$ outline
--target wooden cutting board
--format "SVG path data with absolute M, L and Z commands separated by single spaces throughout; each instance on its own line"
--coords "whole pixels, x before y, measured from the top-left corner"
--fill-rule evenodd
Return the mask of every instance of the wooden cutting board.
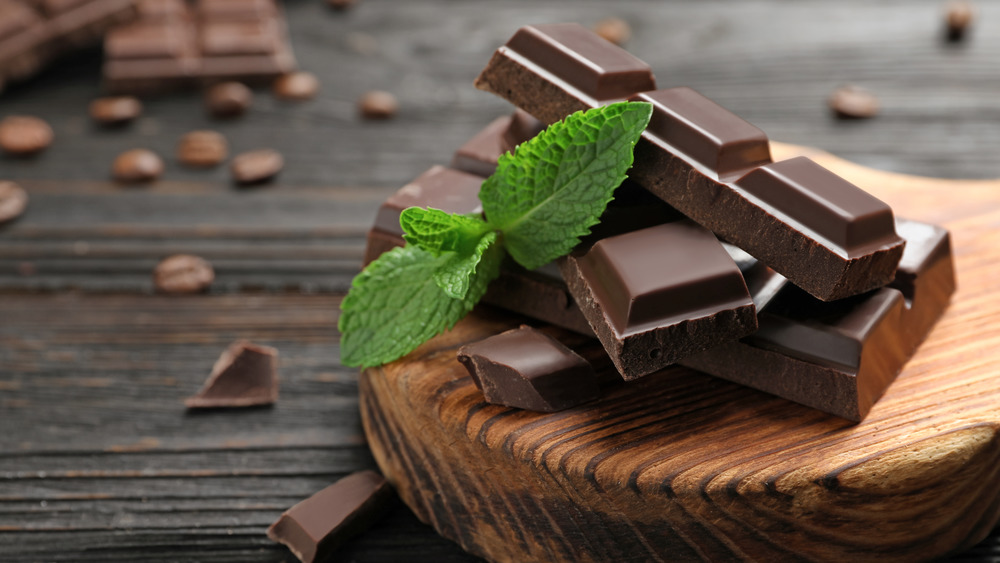
M 556 414 L 538 414 L 487 404 L 455 357 L 457 347 L 516 325 L 519 319 L 483 308 L 401 360 L 361 375 L 361 405 L 365 431 L 379 466 L 417 516 L 472 553 L 496 561 L 614 561 L 745 560 L 910 561 L 934 558 L 975 544 L 989 533 L 1000 515 L 1000 181 L 951 181 L 873 171 L 811 149 L 773 144 L 776 160 L 804 153 L 891 204 L 899 216 L 940 224 L 951 230 L 956 256 L 959 288 L 946 315 L 864 422 L 856 425 L 811 409 L 679 367 L 630 383 L 609 386 L 599 401 Z

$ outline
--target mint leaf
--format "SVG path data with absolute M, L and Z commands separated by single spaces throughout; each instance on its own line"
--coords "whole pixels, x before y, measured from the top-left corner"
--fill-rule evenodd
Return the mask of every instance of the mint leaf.
M 393 361 L 405 355 L 430 338 L 451 327 L 469 312 L 481 298 L 490 282 L 498 276 L 503 253 L 494 236 L 481 254 L 464 299 L 451 298 L 434 282 L 435 272 L 451 260 L 449 255 L 437 256 L 412 244 L 385 253 L 354 278 L 351 289 L 342 302 L 338 327 L 341 333 L 341 360 L 344 365 L 370 367 Z
M 470 253 L 452 253 L 445 264 L 438 269 L 434 274 L 435 283 L 448 295 L 453 298 L 460 299 L 465 298 L 470 288 L 471 281 L 484 255 L 498 240 L 499 236 L 497 232 L 492 231 L 483 235 Z
M 653 106 L 643 102 L 622 102 L 573 114 L 563 121 L 553 124 L 535 138 L 520 145 L 513 154 L 508 153 L 500 157 L 496 172 L 483 183 L 479 194 L 489 226 L 503 232 L 503 244 L 512 257 L 525 268 L 534 269 L 570 252 L 598 221 L 614 191 L 623 180 L 633 161 L 633 147 L 650 119 Z
M 445 251 L 471 252 L 481 237 L 488 229 L 486 223 L 479 217 L 471 215 L 450 214 L 440 210 L 431 208 L 426 209 L 415 207 L 404 209 L 400 216 L 400 225 L 404 232 L 403 238 L 409 243 L 414 244 L 430 252 L 436 256 Z

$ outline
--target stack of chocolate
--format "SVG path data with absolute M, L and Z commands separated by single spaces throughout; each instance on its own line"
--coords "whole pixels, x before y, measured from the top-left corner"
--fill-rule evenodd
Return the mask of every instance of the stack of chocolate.
M 400 190 L 382 206 L 369 237 L 366 261 L 403 242 L 398 224 L 399 212 L 412 205 L 466 214 L 481 212 L 477 195 L 483 177 L 494 171 L 497 157 L 534 135 L 541 127 L 579 111 L 626 99 L 652 103 L 655 112 L 636 149 L 634 166 L 594 232 L 571 255 L 531 273 L 509 263 L 489 292 L 486 301 L 564 328 L 597 336 L 624 380 L 633 380 L 678 363 L 855 421 L 863 419 L 943 313 L 956 286 L 948 232 L 936 226 L 895 218 L 889 206 L 804 156 L 773 163 L 766 134 L 688 87 L 657 90 L 649 65 L 579 25 L 557 24 L 523 27 L 495 53 L 475 85 L 505 98 L 519 108 L 511 117 L 498 119 L 458 150 L 450 168 L 434 167 Z M 527 371 L 502 358 L 516 358 L 532 337 L 539 350 L 538 336 L 508 337 L 493 337 L 459 354 L 491 402 L 541 411 L 570 407 L 573 401 L 547 400 L 558 387 L 579 385 L 586 371 L 561 369 L 571 361 L 550 351 Z M 483 378 L 517 380 L 518 385 L 485 385 Z M 556 383 L 551 373 L 567 373 Z
M 0 92 L 5 84 L 30 77 L 59 54 L 98 43 L 107 31 L 114 26 L 132 20 L 136 15 L 134 0 L 0 0 Z

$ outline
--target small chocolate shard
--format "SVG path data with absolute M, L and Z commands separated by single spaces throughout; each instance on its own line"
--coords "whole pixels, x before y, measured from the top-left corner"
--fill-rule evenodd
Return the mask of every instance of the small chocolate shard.
M 363 532 L 381 517 L 393 496 L 393 490 L 383 477 L 371 471 L 361 471 L 343 478 L 290 508 L 268 528 L 267 535 L 272 540 L 286 545 L 293 554 L 304 563 L 324 561 L 349 539 Z
M 239 341 L 230 345 L 215 363 L 209 377 L 197 395 L 187 398 L 184 404 L 189 408 L 225 408 L 270 405 L 277 401 L 278 393 L 277 360 L 278 353 L 275 348 L 257 345 L 244 341 Z
M 592 366 L 580 356 L 551 337 L 526 325 L 522 326 L 462 347 L 458 353 L 458 359 L 468 371 L 488 402 L 538 412 L 558 412 L 595 399 L 599 393 L 596 374 Z

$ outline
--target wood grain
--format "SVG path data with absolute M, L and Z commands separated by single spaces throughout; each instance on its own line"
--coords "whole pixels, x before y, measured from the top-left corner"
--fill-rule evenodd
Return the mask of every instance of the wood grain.
M 397 363 L 366 371 L 361 382 L 362 414 L 368 439 L 380 467 L 417 515 L 469 551 L 495 561 L 604 561 L 747 560 L 902 561 L 929 560 L 970 546 L 983 539 L 1000 519 L 1000 389 L 994 368 L 1000 333 L 995 323 L 1000 307 L 994 284 L 1000 273 L 1000 181 L 971 183 L 903 177 L 868 170 L 815 151 L 778 144 L 774 153 L 781 158 L 806 152 L 891 204 L 900 216 L 943 224 L 952 231 L 960 287 L 945 317 L 864 422 L 858 425 L 682 368 L 672 368 L 636 382 L 608 388 L 600 401 L 549 416 L 488 405 L 455 358 L 456 347 L 514 325 L 520 320 L 483 310 Z

